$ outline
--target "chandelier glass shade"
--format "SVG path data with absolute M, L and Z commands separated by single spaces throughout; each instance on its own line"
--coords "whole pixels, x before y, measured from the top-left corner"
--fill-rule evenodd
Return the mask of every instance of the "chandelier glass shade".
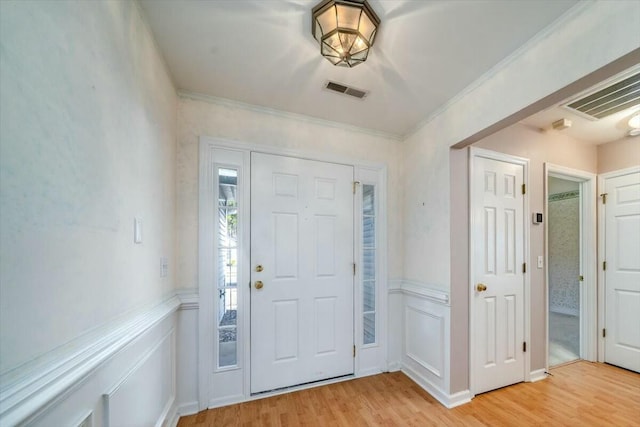
M 347 67 L 353 67 L 367 60 L 369 50 L 373 44 L 380 22 L 378 17 L 365 0 L 324 0 L 312 9 L 312 32 L 315 39 L 319 42 L 322 55 L 335 65 Z

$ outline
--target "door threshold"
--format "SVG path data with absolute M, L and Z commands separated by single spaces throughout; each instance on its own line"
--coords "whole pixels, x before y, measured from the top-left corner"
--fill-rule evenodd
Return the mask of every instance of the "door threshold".
M 573 364 L 579 362 L 583 361 L 583 359 L 579 358 L 577 359 L 576 359 L 560 363 L 549 367 L 549 371 L 550 370 Z
M 269 397 L 278 395 L 307 389 L 320 386 L 327 385 L 352 379 L 356 379 L 353 373 L 320 380 L 312 381 L 304 383 L 267 390 L 250 394 L 250 400 L 266 397 Z

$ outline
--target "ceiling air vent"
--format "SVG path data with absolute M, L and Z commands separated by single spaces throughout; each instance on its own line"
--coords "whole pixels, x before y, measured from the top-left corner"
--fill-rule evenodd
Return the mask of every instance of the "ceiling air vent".
M 601 119 L 631 107 L 640 103 L 640 72 L 633 75 L 579 99 L 565 106 L 567 108 L 576 111 L 593 119 Z
M 360 99 L 365 98 L 369 92 L 344 85 L 336 82 L 328 81 L 324 86 L 325 89 Z

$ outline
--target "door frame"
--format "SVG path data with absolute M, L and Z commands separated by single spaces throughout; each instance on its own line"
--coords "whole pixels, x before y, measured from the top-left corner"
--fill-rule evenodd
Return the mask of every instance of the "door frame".
M 476 349 L 476 341 L 474 323 L 476 312 L 474 302 L 475 271 L 473 267 L 474 255 L 473 251 L 475 240 L 474 236 L 475 222 L 473 212 L 477 201 L 473 189 L 474 169 L 474 158 L 479 157 L 523 166 L 523 182 L 528 190 L 529 188 L 529 159 L 471 146 L 469 150 L 469 181 L 468 185 L 469 199 L 469 280 L 468 288 L 469 296 L 469 379 L 471 399 L 475 396 L 477 388 L 474 364 Z M 525 342 L 530 343 L 530 273 L 525 273 L 524 278 L 523 302 L 524 330 L 523 334 Z M 523 206 L 523 260 L 530 267 L 530 232 L 527 219 L 529 212 L 529 189 L 524 195 Z M 530 358 L 531 350 L 524 352 L 524 364 L 523 381 L 530 381 L 531 377 L 530 370 L 531 363 Z
M 548 244 L 549 240 L 548 205 L 549 189 L 548 182 L 550 176 L 580 183 L 580 207 L 579 211 L 581 227 L 580 236 L 580 248 L 583 280 L 580 290 L 580 357 L 585 360 L 595 361 L 597 357 L 597 270 L 596 217 L 596 174 L 545 162 L 544 167 L 544 216 L 547 220 L 543 221 L 544 227 L 544 255 L 545 259 L 544 282 L 547 307 L 545 311 L 546 326 L 545 331 L 545 365 L 547 372 L 549 368 L 549 249 Z
M 602 201 L 602 194 L 605 190 L 605 183 L 607 179 L 613 178 L 633 173 L 640 172 L 640 166 L 636 166 L 628 168 L 622 169 L 609 172 L 598 175 L 597 199 L 598 209 L 598 260 L 597 264 L 598 292 L 598 316 L 597 337 L 598 344 L 597 361 L 605 363 L 605 342 L 604 338 L 600 332 L 605 328 L 606 313 L 605 312 L 606 308 L 605 297 L 606 292 L 605 273 L 602 267 L 603 263 L 606 259 L 605 242 L 606 235 L 605 230 L 606 217 L 605 216 L 605 207 Z
M 198 324 L 198 404 L 199 410 L 267 397 L 284 392 L 251 394 L 250 293 L 247 286 L 250 276 L 250 256 L 248 239 L 250 235 L 250 178 L 251 174 L 250 153 L 256 152 L 353 166 L 355 181 L 375 184 L 377 188 L 379 216 L 376 229 L 379 250 L 377 256 L 376 282 L 378 342 L 374 345 L 363 345 L 361 340 L 362 294 L 359 273 L 354 278 L 354 339 L 356 347 L 356 355 L 354 359 L 354 375 L 345 379 L 375 374 L 387 371 L 387 253 L 387 165 L 314 150 L 293 150 L 272 145 L 248 143 L 200 135 L 199 141 L 198 212 L 198 285 L 199 301 Z M 216 353 L 213 330 L 215 324 L 213 303 L 215 288 L 214 250 L 210 244 L 215 228 L 213 216 L 214 195 L 216 190 L 213 186 L 213 171 L 215 166 L 239 167 L 242 171 L 244 186 L 241 190 L 244 203 L 244 223 L 239 225 L 244 247 L 238 252 L 238 260 L 241 264 L 238 273 L 238 303 L 242 304 L 243 310 L 238 319 L 238 366 L 216 369 L 214 357 Z M 354 202 L 354 260 L 361 260 L 360 202 L 362 186 L 358 184 Z M 216 152 L 233 153 L 239 161 L 232 163 L 216 158 Z M 336 382 L 341 380 L 329 380 L 319 383 L 292 387 L 285 392 L 312 387 L 320 384 Z M 223 392 L 221 396 L 212 397 L 214 388 Z

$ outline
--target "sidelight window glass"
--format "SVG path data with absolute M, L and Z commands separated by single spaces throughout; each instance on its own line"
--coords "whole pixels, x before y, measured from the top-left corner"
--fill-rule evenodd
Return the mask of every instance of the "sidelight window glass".
M 218 281 L 216 300 L 218 351 L 218 367 L 227 367 L 237 365 L 237 318 L 238 296 L 237 284 L 238 276 L 238 205 L 237 201 L 238 179 L 238 171 L 234 169 L 218 168 L 217 176 L 218 180 L 217 233 L 217 249 L 218 257 L 217 261 Z
M 362 246 L 363 252 L 362 273 L 363 305 L 363 344 L 372 344 L 376 343 L 376 267 L 376 198 L 374 185 L 363 184 L 362 215 L 362 224 L 363 236 Z

